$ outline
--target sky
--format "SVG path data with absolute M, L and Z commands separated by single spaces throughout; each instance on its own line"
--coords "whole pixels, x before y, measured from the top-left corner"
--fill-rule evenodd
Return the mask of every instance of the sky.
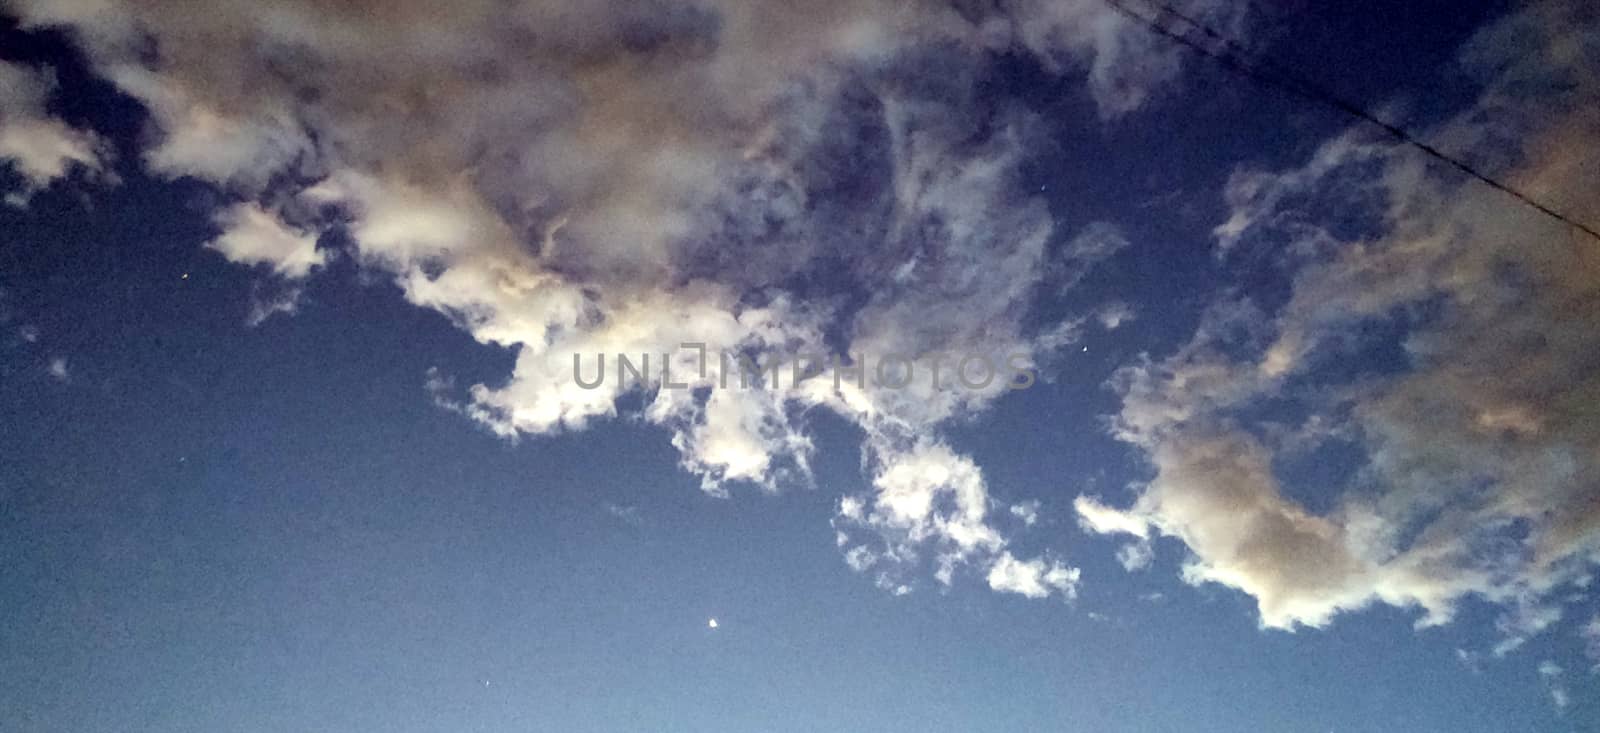
M 1600 169 L 1600 11 L 1587 2 L 1258 3 L 1233 0 L 936 0 L 368 1 L 0 0 L 0 730 L 36 731 L 1600 731 L 1600 348 L 1600 238 Z M 1523 201 L 1314 98 L 1249 78 L 1241 68 L 1318 87 L 1524 196 Z

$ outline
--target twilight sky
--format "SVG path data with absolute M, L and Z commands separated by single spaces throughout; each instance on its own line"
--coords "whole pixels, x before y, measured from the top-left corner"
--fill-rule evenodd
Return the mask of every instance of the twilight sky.
M 1317 102 L 1258 84 L 1127 17 L 1138 15 L 1205 48 L 1314 81 L 1592 229 L 1600 223 L 1600 14 L 1589 1 L 1326 3 L 1165 0 L 358 0 L 343 3 L 149 0 L 0 0 L 0 731 L 1600 731 L 1600 241 Z M 651 368 L 624 380 L 617 357 Z

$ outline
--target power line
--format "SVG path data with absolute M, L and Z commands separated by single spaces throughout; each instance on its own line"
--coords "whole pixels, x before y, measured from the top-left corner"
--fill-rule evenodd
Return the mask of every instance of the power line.
M 1508 184 L 1502 183 L 1465 162 L 1442 151 L 1395 124 L 1385 121 L 1354 103 L 1265 59 L 1252 63 L 1248 57 L 1259 56 L 1229 37 L 1162 0 L 1141 0 L 1156 9 L 1157 17 L 1150 17 L 1133 10 L 1122 0 L 1103 0 L 1109 7 L 1156 33 L 1217 62 L 1225 68 L 1264 85 L 1272 86 L 1319 103 L 1378 128 L 1397 140 L 1416 149 L 1480 182 L 1506 194 L 1542 213 L 1600 242 L 1600 231 L 1570 217 Z M 1173 17 L 1221 45 L 1227 52 L 1213 48 L 1169 27 L 1158 19 L 1163 15 Z

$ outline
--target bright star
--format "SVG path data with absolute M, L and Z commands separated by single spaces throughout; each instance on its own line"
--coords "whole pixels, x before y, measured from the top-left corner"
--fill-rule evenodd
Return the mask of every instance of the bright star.
M 719 625 L 717 619 L 711 617 L 708 621 L 708 628 L 712 629 L 716 629 Z

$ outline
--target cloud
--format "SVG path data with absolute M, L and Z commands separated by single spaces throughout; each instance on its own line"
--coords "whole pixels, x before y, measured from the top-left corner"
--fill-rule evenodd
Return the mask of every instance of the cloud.
M 1298 623 L 1321 626 L 1340 608 L 1360 607 L 1375 592 L 1370 565 L 1353 551 L 1339 523 L 1307 513 L 1284 499 L 1264 447 L 1239 432 L 1219 428 L 1174 436 L 1159 443 L 1151 457 L 1158 474 L 1145 488 L 1133 511 L 1120 515 L 1080 500 L 1080 514 L 1088 528 L 1098 531 L 1145 532 L 1145 525 L 1182 540 L 1194 554 L 1182 569 L 1185 580 L 1194 583 L 1215 582 L 1240 589 L 1257 599 L 1263 625 L 1288 629 Z
M 48 364 L 45 371 L 51 378 L 64 383 L 70 379 L 70 375 L 67 360 L 62 357 L 53 357 Z
M 1080 575 L 1079 569 L 1064 566 L 1057 562 L 1040 559 L 1021 561 L 1014 558 L 1009 552 L 1005 552 L 991 565 L 987 578 L 990 587 L 997 591 L 1015 593 L 1032 599 L 1044 598 L 1057 593 L 1068 599 L 1075 598 Z
M 1504 657 L 1521 648 L 1530 638 L 1539 634 L 1561 620 L 1563 613 L 1560 607 L 1540 600 L 1523 596 L 1512 607 L 1497 618 L 1496 627 L 1503 634 L 1503 638 L 1490 650 L 1495 657 Z
M 23 190 L 6 195 L 5 202 L 20 207 L 36 192 L 65 177 L 75 168 L 94 173 L 104 173 L 104 161 L 108 154 L 105 144 L 92 132 L 76 129 L 53 117 L 47 109 L 47 102 L 56 87 L 56 80 L 48 70 L 35 69 L 15 63 L 0 61 L 0 164 L 7 164 L 22 180 Z
M 1060 272 L 1058 276 L 1059 287 L 1067 289 L 1081 282 L 1095 265 L 1129 246 L 1129 242 L 1118 227 L 1106 222 L 1098 222 L 1087 227 L 1066 244 L 1064 258 L 1055 263 Z M 1110 319 L 1120 323 L 1120 317 L 1116 315 L 1119 304 L 1108 304 L 1102 313 L 1111 313 Z M 1116 325 L 1107 325 L 1108 330 Z
M 1134 320 L 1137 316 L 1136 311 L 1129 304 L 1119 301 L 1107 304 L 1096 311 L 1095 318 L 1105 330 L 1109 331 L 1117 329 L 1123 325 Z
M 644 526 L 645 520 L 643 514 L 637 506 L 629 505 L 621 505 L 613 503 L 606 503 L 604 507 L 607 513 L 628 525 L 636 528 Z
M 1273 313 L 1229 293 L 1217 301 L 1187 345 L 1165 359 L 1131 364 L 1112 381 L 1124 402 L 1113 431 L 1146 453 L 1154 475 L 1126 510 L 1080 498 L 1081 520 L 1091 531 L 1139 535 L 1146 530 L 1181 540 L 1190 551 L 1183 578 L 1235 588 L 1253 597 L 1267 627 L 1323 626 L 1338 614 L 1378 603 L 1422 610 L 1421 625 L 1447 622 L 1468 595 L 1506 606 L 1497 653 L 1505 655 L 1561 618 L 1564 595 L 1600 557 L 1600 419 L 1592 324 L 1600 320 L 1600 250 L 1594 242 L 1503 194 L 1439 168 L 1417 152 L 1356 128 L 1325 142 L 1304 165 L 1280 172 L 1241 171 L 1227 187 L 1231 216 L 1216 231 L 1223 262 L 1247 248 L 1269 251 L 1292 272 L 1292 292 Z M 1595 28 L 1577 4 L 1550 3 L 1518 13 L 1485 30 L 1464 49 L 1463 62 L 1485 78 L 1478 102 L 1424 135 L 1445 149 L 1477 155 L 1519 188 L 1585 221 L 1600 221 L 1600 154 L 1591 143 L 1600 133 L 1600 57 L 1582 39 Z M 1312 431 L 1361 448 L 1366 460 L 1331 507 L 1314 513 L 1295 498 L 1306 494 L 1274 465 L 1278 456 L 1307 449 L 1305 441 L 1282 439 Z M 1351 376 L 1341 363 L 1350 350 L 1386 345 L 1378 324 L 1398 325 L 1403 363 Z M 1307 416 L 1307 428 L 1272 432 L 1250 422 L 1249 413 L 1266 405 L 1293 406 Z M 1327 210 L 1340 212 L 1338 231 L 1321 223 Z
M 1154 554 L 1152 544 L 1146 541 L 1125 544 L 1116 554 L 1119 563 L 1129 572 L 1148 568 L 1154 560 Z
M 1019 519 L 1027 526 L 1031 526 L 1037 523 L 1038 519 L 1038 513 L 1041 506 L 1039 500 L 1029 500 L 1018 504 L 1012 505 L 1009 510 L 1011 514 Z
M 981 471 L 970 459 L 941 444 L 922 442 L 903 448 L 880 447 L 873 485 L 875 492 L 866 496 L 847 496 L 841 501 L 836 524 L 848 544 L 850 529 L 868 528 L 881 537 L 878 546 L 859 544 L 850 549 L 861 559 L 852 565 L 872 566 L 881 578 L 894 579 L 920 560 L 924 547 L 934 550 L 935 577 L 948 586 L 957 568 L 981 560 L 992 566 L 1010 556 L 1001 552 L 1007 542 L 989 520 L 991 501 Z
M 292 228 L 254 202 L 245 202 L 218 211 L 213 220 L 222 230 L 222 234 L 205 245 L 219 252 L 231 262 L 250 265 L 267 265 L 278 275 L 292 279 L 302 279 L 309 275 L 313 268 L 325 264 L 325 255 L 316 248 L 317 237 L 313 234 Z
M 1580 637 L 1585 643 L 1585 652 L 1587 657 L 1594 665 L 1591 669 L 1591 673 L 1600 674 L 1600 615 L 1599 613 L 1578 630 Z
M 233 263 L 262 267 L 273 276 L 252 282 L 251 309 L 246 322 L 255 327 L 276 314 L 292 314 L 297 312 L 304 289 L 303 281 L 316 269 L 327 264 L 327 253 L 317 247 L 319 236 L 316 232 L 287 223 L 279 215 L 254 202 L 246 201 L 219 210 L 213 214 L 213 223 L 221 230 L 219 235 L 205 244 Z
M 1123 533 L 1133 535 L 1142 539 L 1149 535 L 1148 523 L 1135 515 L 1108 507 L 1093 497 L 1079 496 L 1074 503 L 1080 525 L 1087 531 L 1099 534 L 1112 534 Z
M 1543 660 L 1538 667 L 1538 672 L 1550 695 L 1553 704 L 1559 709 L 1564 709 L 1570 705 L 1570 693 L 1563 680 L 1564 670 L 1561 666 L 1550 660 Z
M 293 314 L 298 312 L 304 290 L 303 284 L 295 281 L 267 278 L 252 282 L 250 295 L 251 307 L 245 323 L 252 327 L 258 326 L 276 314 Z
M 256 286 L 252 323 L 294 308 L 301 287 L 330 257 L 316 242 L 335 229 L 363 271 L 392 279 L 410 303 L 444 314 L 479 341 L 515 351 L 515 367 L 500 381 L 456 387 L 446 374 L 429 377 L 433 399 L 508 439 L 581 429 L 615 415 L 625 394 L 644 398 L 643 419 L 661 427 L 709 494 L 746 484 L 770 490 L 811 481 L 807 413 L 826 409 L 861 428 L 872 489 L 847 496 L 835 521 L 848 562 L 896 594 L 913 587 L 912 568 L 930 567 L 942 583 L 966 570 L 1011 593 L 1072 595 L 1077 573 L 1054 560 L 1014 558 L 993 518 L 996 508 L 979 468 L 940 439 L 943 424 L 987 408 L 1072 336 L 1086 315 L 1038 325 L 1032 303 L 1079 282 L 1129 243 L 1109 222 L 1079 222 L 1061 230 L 1021 170 L 1040 147 L 1043 122 L 1021 105 L 985 93 L 981 71 L 995 53 L 1026 53 L 1057 74 L 1081 77 L 1106 121 L 1133 113 L 1178 77 L 1180 55 L 1098 1 L 1012 0 L 1004 3 L 730 0 L 640 2 L 466 1 L 446 12 L 425 1 L 222 3 L 197 14 L 190 3 L 172 1 L 68 3 L 23 0 L 14 4 L 25 28 L 65 27 L 95 70 L 151 112 L 143 163 L 156 174 L 205 180 L 240 202 L 216 214 L 221 234 L 208 245 L 229 260 L 267 270 L 278 286 Z M 868 380 L 762 378 L 754 388 L 725 388 L 741 374 L 718 357 L 738 354 L 771 364 L 807 350 L 846 364 L 899 356 L 923 366 L 899 389 Z M 1006 370 L 973 388 L 950 388 L 965 356 Z M 619 355 L 652 365 L 630 383 L 616 377 Z M 602 362 L 603 383 L 579 383 L 574 365 Z M 1205 2 L 1195 12 L 1237 22 L 1229 3 Z M 1126 317 L 1110 309 L 1099 316 L 1108 329 Z

